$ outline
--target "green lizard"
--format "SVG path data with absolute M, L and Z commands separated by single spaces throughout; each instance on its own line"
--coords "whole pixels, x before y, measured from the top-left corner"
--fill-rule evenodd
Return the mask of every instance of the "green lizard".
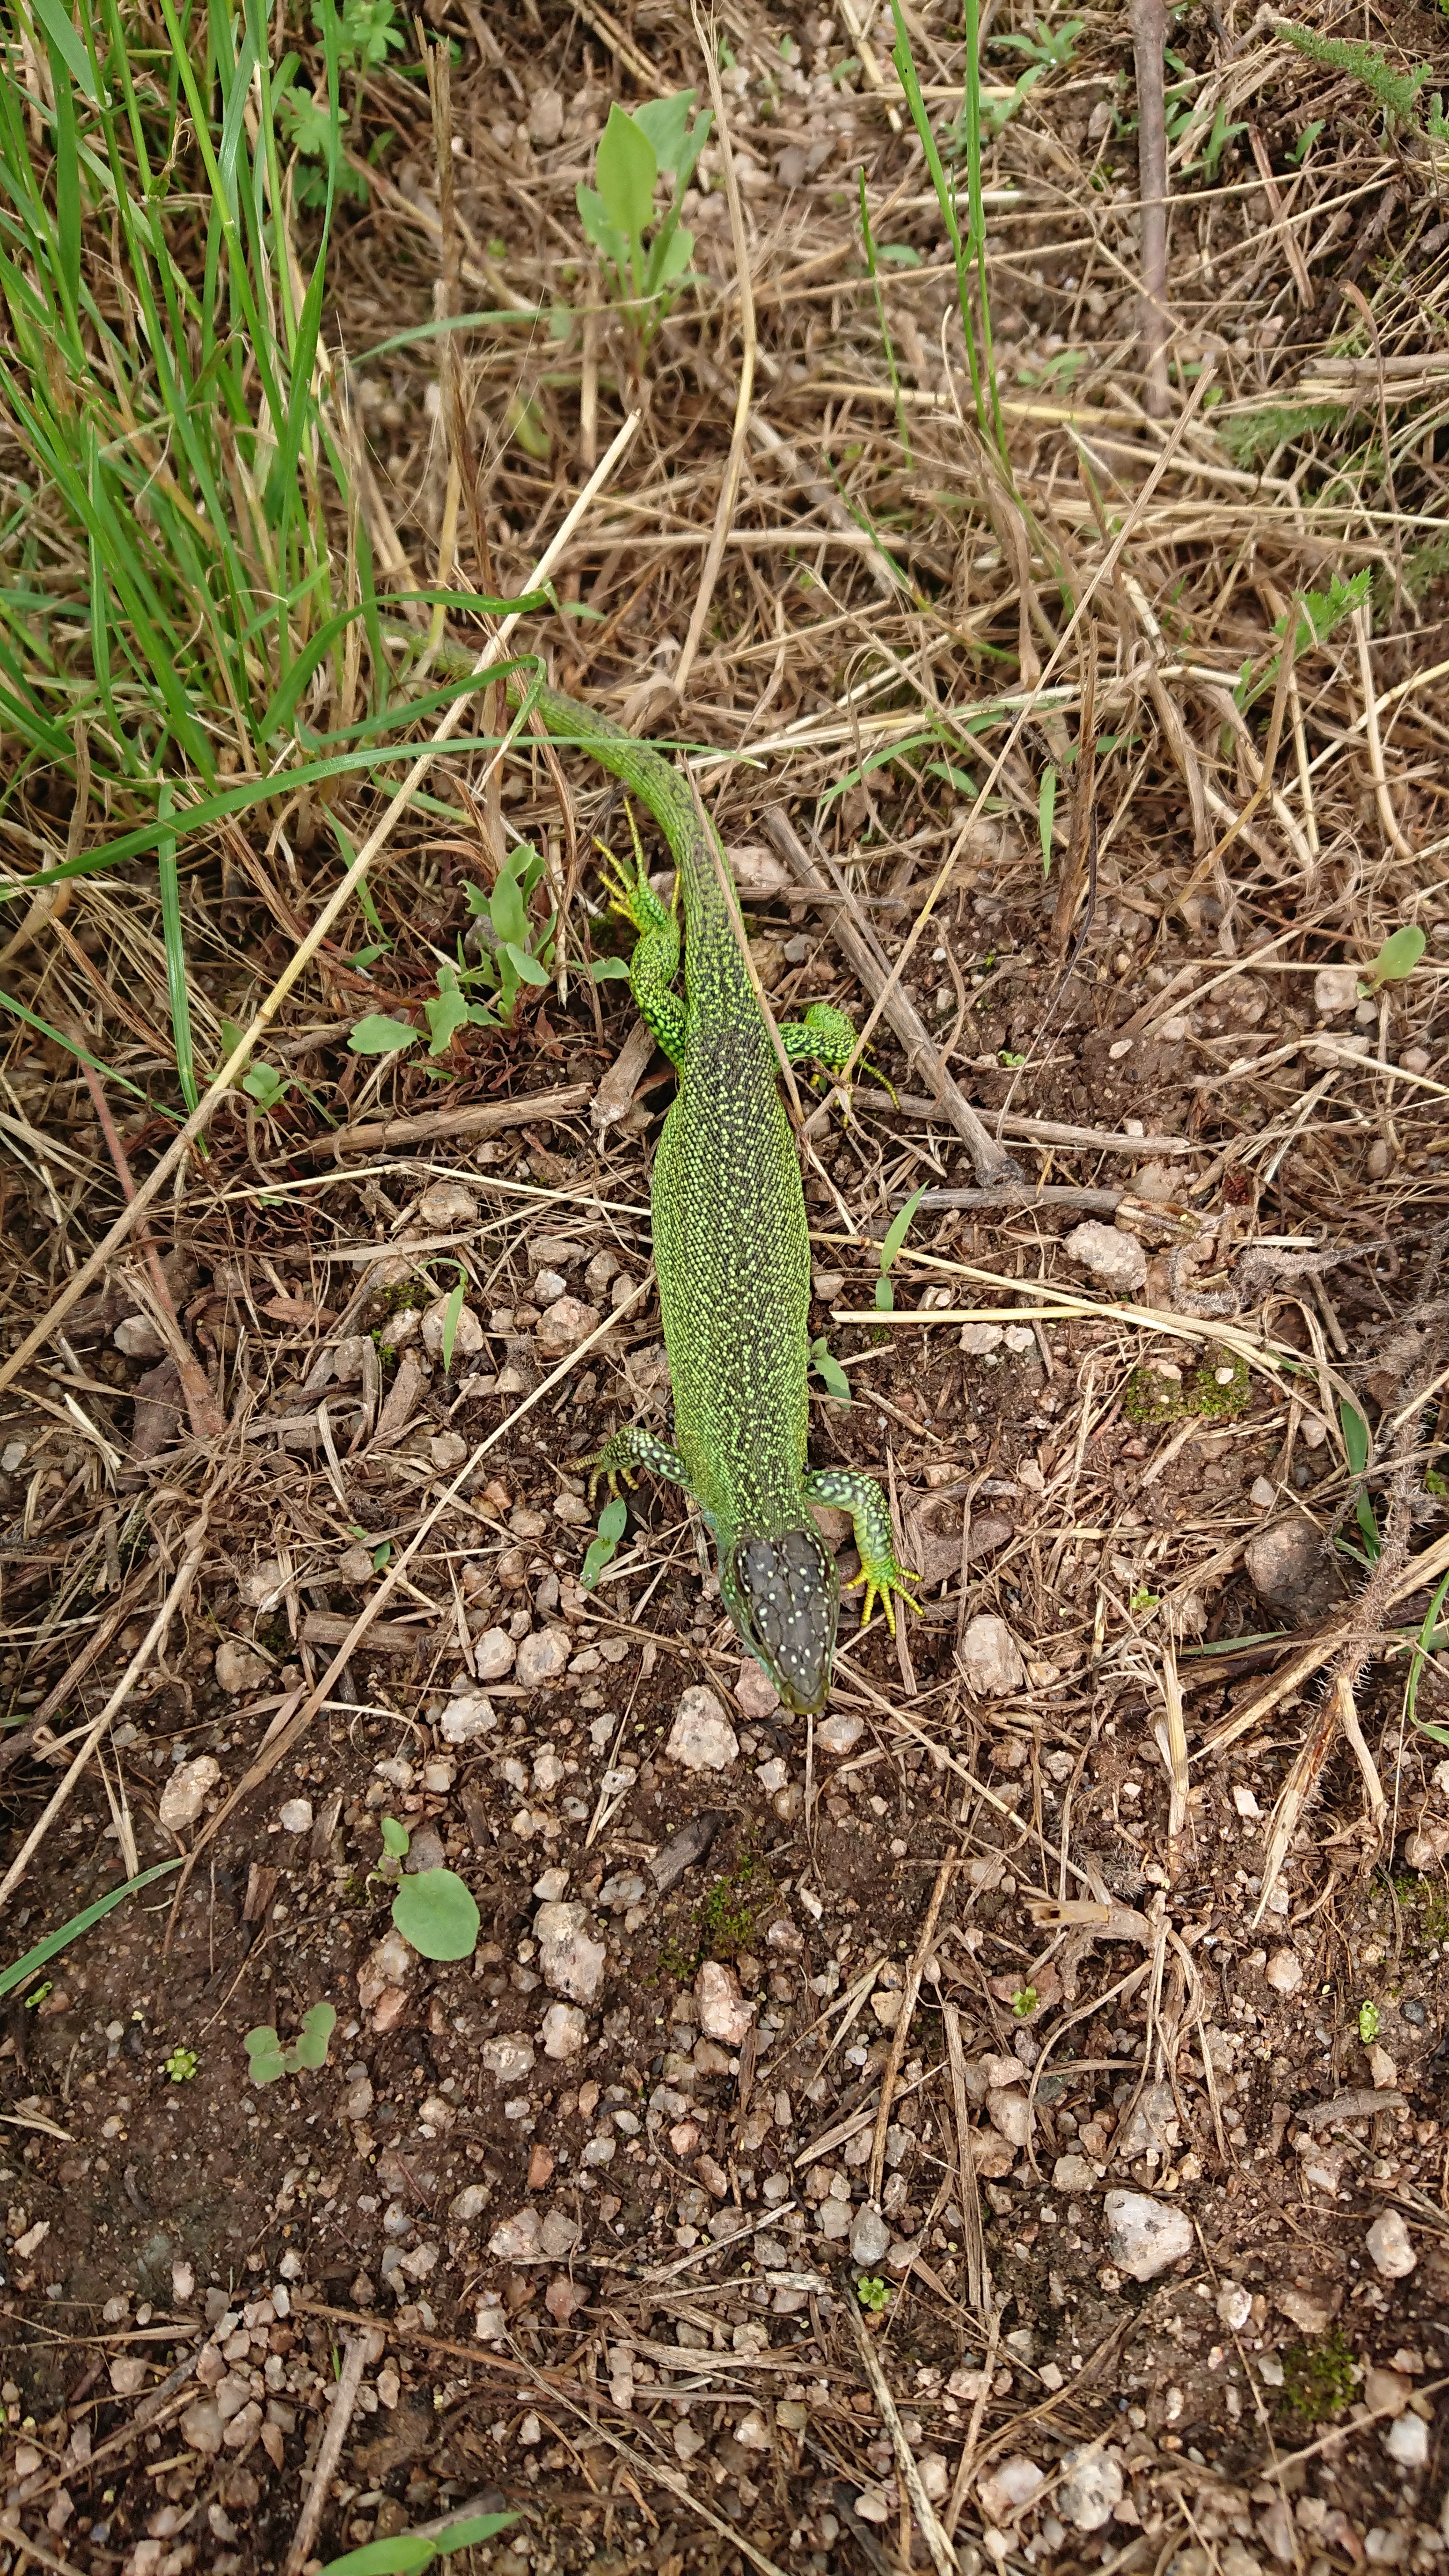
M 677 864 L 673 909 L 651 890 L 636 837 L 633 870 L 615 869 L 610 896 L 638 933 L 629 973 L 641 1014 L 680 1078 L 654 1161 L 651 1197 L 654 1250 L 674 1405 L 674 1447 L 635 1425 L 618 1431 L 592 1461 L 591 1487 L 644 1467 L 677 1483 L 696 1501 L 719 1549 L 721 1595 L 741 1635 L 793 1712 L 817 1711 L 829 1691 L 839 1603 L 838 1574 L 809 1505 L 843 1506 L 852 1517 L 867 1619 L 877 1596 L 894 1635 L 894 1594 L 913 1578 L 896 1562 L 888 1502 L 873 1479 L 847 1467 L 810 1471 L 807 1461 L 809 1241 L 797 1151 L 780 1093 L 778 1059 L 741 951 L 742 928 L 722 847 L 684 779 L 651 747 L 568 698 L 544 688 L 533 701 L 555 742 L 580 745 L 638 796 L 662 830 Z M 819 1002 L 777 1032 L 789 1062 L 845 1063 L 855 1031 L 842 1012 Z M 676 991 L 681 888 L 685 928 L 683 995 Z M 516 703 L 532 695 L 523 673 L 508 683 Z

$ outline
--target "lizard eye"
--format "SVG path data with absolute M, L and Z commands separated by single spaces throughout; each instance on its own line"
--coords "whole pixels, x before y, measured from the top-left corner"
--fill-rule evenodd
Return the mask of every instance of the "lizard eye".
M 784 1533 L 777 1539 L 750 1538 L 740 1542 L 729 1557 L 727 1594 L 746 1639 L 765 1665 L 788 1707 L 803 1714 L 821 1706 L 828 1684 L 838 1610 L 838 1584 L 833 1560 L 813 1525 Z

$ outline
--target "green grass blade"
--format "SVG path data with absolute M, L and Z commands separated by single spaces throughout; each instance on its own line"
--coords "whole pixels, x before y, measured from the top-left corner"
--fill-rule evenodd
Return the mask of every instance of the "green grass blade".
M 200 1096 L 196 1080 L 184 934 L 181 915 L 175 834 L 169 834 L 159 842 L 158 870 L 169 1004 L 179 1083 L 188 1112 L 195 1110 Z M 169 782 L 162 782 L 158 800 L 158 818 L 164 825 L 172 811 L 172 796 Z
M 155 1865 L 111 1891 L 37 1944 L 8 1968 L 0 1969 L 0 1999 L 10 1993 L 39 1968 L 81 1936 L 128 1897 L 182 1866 L 182 1859 L 178 1856 Z

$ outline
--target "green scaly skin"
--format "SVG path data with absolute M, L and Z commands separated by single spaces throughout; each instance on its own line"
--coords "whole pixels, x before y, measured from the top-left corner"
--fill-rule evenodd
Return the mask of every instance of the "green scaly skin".
M 650 888 L 637 844 L 632 868 L 616 869 L 610 895 L 638 932 L 629 974 L 637 1007 L 680 1076 L 654 1162 L 651 1197 L 654 1249 L 674 1404 L 675 1447 L 634 1426 L 617 1432 L 591 1462 L 594 1483 L 646 1468 L 679 1484 L 696 1501 L 718 1545 L 721 1594 L 742 1637 L 794 1712 L 819 1710 L 829 1690 L 839 1605 L 839 1578 L 809 1505 L 842 1506 L 852 1517 L 867 1619 L 877 1596 L 894 1635 L 894 1597 L 912 1578 L 896 1561 L 887 1501 L 875 1481 L 851 1469 L 810 1470 L 807 1461 L 809 1240 L 797 1154 L 780 1093 L 777 1056 L 741 954 L 728 864 L 712 824 L 701 818 L 688 784 L 657 751 L 571 699 L 544 688 L 534 701 L 555 743 L 582 746 L 641 800 L 662 830 L 676 862 L 675 910 L 667 910 Z M 853 1027 L 840 1011 L 819 1003 L 778 1032 L 789 1062 L 842 1066 L 854 1045 Z M 685 991 L 674 989 L 681 947 L 676 904 L 683 890 Z M 508 684 L 516 704 L 531 687 L 521 673 Z

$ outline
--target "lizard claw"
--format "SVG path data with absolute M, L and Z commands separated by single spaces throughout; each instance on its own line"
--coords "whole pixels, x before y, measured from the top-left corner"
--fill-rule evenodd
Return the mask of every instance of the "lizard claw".
M 587 1500 L 592 1507 L 600 1480 L 606 1479 L 611 1497 L 618 1500 L 620 1477 L 630 1491 L 637 1489 L 638 1478 L 628 1467 L 618 1463 L 611 1464 L 601 1460 L 583 1463 L 588 1467 Z
M 894 1596 L 898 1596 L 920 1616 L 920 1604 L 906 1589 L 907 1583 L 921 1579 L 891 1559 L 863 1567 L 861 1572 L 843 1587 L 847 1591 L 863 1587 L 864 1593 L 861 1618 L 862 1627 L 870 1621 L 877 1598 L 884 1614 L 890 1635 L 894 1638 L 896 1631 Z

